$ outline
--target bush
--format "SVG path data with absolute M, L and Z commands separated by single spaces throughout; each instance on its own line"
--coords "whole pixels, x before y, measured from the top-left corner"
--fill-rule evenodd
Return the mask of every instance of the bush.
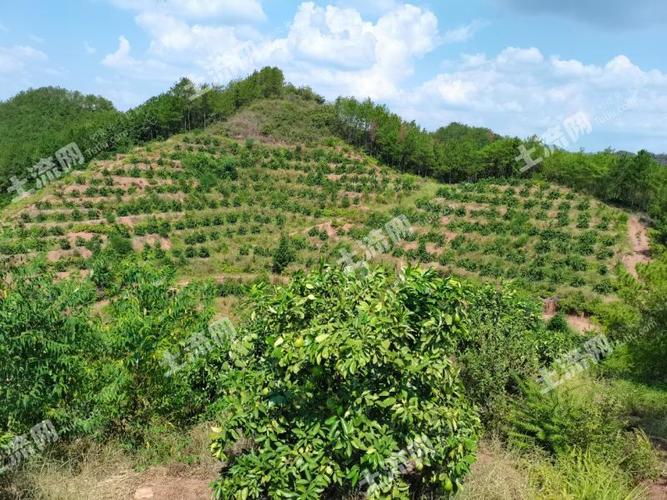
M 382 270 L 369 272 L 362 277 L 327 268 L 309 275 L 298 274 L 284 289 L 254 288 L 252 315 L 243 339 L 252 354 L 235 362 L 247 368 L 242 374 L 229 377 L 221 406 L 220 429 L 211 447 L 215 456 L 226 463 L 214 489 L 217 498 L 318 498 L 329 495 L 339 498 L 357 488 L 367 474 L 380 474 L 369 490 L 369 497 L 406 498 L 428 486 L 443 494 L 458 488 L 472 461 L 479 421 L 470 404 L 463 398 L 463 388 L 450 359 L 458 336 L 464 333 L 464 293 L 458 282 L 437 277 L 432 271 L 408 270 L 399 279 Z M 391 459 L 420 439 L 430 442 L 427 455 L 409 459 L 407 476 L 391 470 Z
M 110 247 L 113 251 L 119 255 L 124 255 L 129 254 L 132 250 L 132 246 L 131 242 L 128 238 L 116 233 L 114 233 L 109 236 L 109 243 Z
M 497 290 L 492 286 L 478 286 L 470 291 L 470 311 L 466 336 L 462 336 L 457 351 L 457 358 L 460 363 L 462 376 L 468 393 L 474 402 L 480 406 L 483 420 L 490 426 L 497 425 L 501 416 L 496 410 L 508 397 L 519 392 L 515 377 L 532 377 L 543 364 L 549 363 L 572 345 L 573 340 L 568 336 L 558 336 L 545 333 L 541 318 L 541 306 L 535 301 L 525 298 L 512 289 Z
M 567 332 L 569 327 L 565 315 L 561 312 L 559 312 L 549 320 L 548 327 L 549 331 L 563 332 Z
M 540 387 L 531 382 L 522 385 L 524 397 L 514 402 L 507 429 L 509 443 L 521 450 L 531 453 L 536 449 L 542 449 L 555 458 L 560 469 L 567 469 L 578 464 L 572 457 L 583 456 L 607 469 L 612 469 L 626 487 L 656 475 L 656 456 L 646 435 L 640 430 L 630 430 L 621 399 L 614 396 L 603 382 L 589 380 L 587 384 L 568 384 L 545 394 L 540 393 Z M 592 479 L 576 473 L 576 489 L 593 490 L 599 487 Z M 574 498 L 608 498 L 593 496 L 578 496 Z
M 16 434 L 22 434 L 44 419 L 51 418 L 60 433 L 77 426 L 84 415 L 77 411 L 83 400 L 90 396 L 88 372 L 93 366 L 86 361 L 98 354 L 103 341 L 89 319 L 89 307 L 96 299 L 95 290 L 90 283 L 77 283 L 73 281 L 56 281 L 44 268 L 30 268 L 18 270 L 12 280 L 3 286 L 0 307 L 0 378 L 3 382 L 2 398 L 0 402 L 0 437 L 6 429 Z

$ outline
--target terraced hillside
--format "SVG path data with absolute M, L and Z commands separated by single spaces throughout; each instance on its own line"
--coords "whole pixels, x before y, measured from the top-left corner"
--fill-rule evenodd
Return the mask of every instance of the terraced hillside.
M 664 440 L 665 392 L 651 387 L 660 378 L 661 348 L 649 345 L 632 355 L 631 339 L 661 331 L 661 303 L 645 312 L 663 297 L 665 265 L 639 216 L 537 177 L 443 184 L 381 163 L 372 147 L 355 148 L 335 134 L 329 106 L 294 99 L 256 101 L 221 123 L 103 157 L 1 210 L 0 234 L 4 369 L 9 394 L 4 405 L 6 429 L 19 436 L 46 415 L 66 430 L 56 456 L 39 456 L 17 475 L 19 487 L 53 492 L 39 498 L 89 498 L 110 490 L 110 497 L 199 498 L 212 488 L 220 498 L 247 498 L 279 497 L 269 492 L 312 490 L 307 498 L 359 498 L 361 470 L 382 470 L 410 442 L 405 432 L 443 437 L 438 489 L 445 493 L 464 486 L 462 498 L 486 498 L 503 489 L 485 476 L 486 464 L 523 483 L 501 498 L 555 498 L 566 489 L 577 499 L 594 484 L 623 494 L 593 493 L 590 498 L 624 498 L 641 485 L 661 496 L 664 489 L 652 443 Z M 131 451 L 119 464 L 81 452 L 92 435 L 122 440 L 122 449 Z M 484 442 L 474 450 L 482 432 L 508 428 L 501 449 Z M 383 264 L 370 272 L 349 274 L 322 265 Z M 321 443 L 320 436 L 330 436 L 313 461 L 303 459 L 303 443 Z M 585 350 L 606 337 L 619 353 L 597 352 Z M 547 393 L 533 383 L 564 372 Z M 591 353 L 590 366 L 569 361 L 579 352 Z M 287 285 L 248 289 L 245 284 L 268 281 Z M 445 278 L 417 267 L 428 267 L 466 279 Z M 270 435 L 261 447 L 244 436 Z M 217 327 L 224 316 L 232 320 L 224 336 Z M 637 379 L 626 378 L 630 367 L 644 367 Z M 561 434 L 574 447 L 558 449 Z M 544 429 L 561 428 L 552 442 Z M 0 496 L 14 486 L 0 481 Z M 468 475 L 468 466 L 476 456 L 479 466 Z M 391 269 L 418 264 L 400 275 Z M 44 266 L 23 266 L 26 261 L 40 261 Z M 108 441 L 109 457 L 119 444 Z M 521 446 L 527 455 L 508 455 Z
M 534 181 L 513 180 L 510 184 L 486 183 L 443 185 L 391 169 L 328 135 L 316 140 L 304 133 L 305 143 L 286 141 L 267 119 L 267 109 L 276 111 L 273 120 L 277 121 L 283 108 L 292 104 L 272 102 L 269 108 L 265 102 L 217 127 L 141 147 L 112 159 L 95 161 L 88 170 L 75 173 L 6 208 L 0 236 L 0 252 L 6 261 L 14 264 L 33 258 L 44 258 L 63 276 L 78 272 L 88 274 L 92 255 L 106 244 L 131 246 L 134 251 L 176 262 L 183 281 L 201 277 L 248 280 L 272 273 L 272 256 L 282 233 L 288 236 L 294 259 L 283 274 L 314 266 L 322 259 L 330 262 L 381 261 L 399 265 L 417 261 L 449 272 L 491 280 L 510 280 L 543 296 L 566 295 L 576 291 L 604 296 L 614 292 L 609 278 L 628 247 L 625 213 L 573 192 Z M 406 217 L 412 231 L 396 242 L 380 232 L 396 216 Z

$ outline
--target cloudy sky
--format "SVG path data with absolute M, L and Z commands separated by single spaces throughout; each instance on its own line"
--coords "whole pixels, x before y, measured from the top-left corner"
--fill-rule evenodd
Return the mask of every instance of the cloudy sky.
M 3 0 L 0 15 L 0 99 L 5 99 L 26 88 L 53 85 L 107 96 L 119 109 L 127 109 L 168 88 L 182 75 L 199 82 L 224 83 L 268 64 L 282 67 L 291 83 L 310 86 L 331 100 L 339 95 L 368 96 L 431 130 L 453 121 L 490 127 L 501 133 L 522 136 L 543 135 L 575 113 L 585 113 L 593 128 L 569 148 L 595 150 L 608 147 L 635 151 L 642 148 L 667 153 L 667 59 L 664 48 L 667 25 L 667 1 L 663 0 L 447 0 L 405 3 L 394 0 L 353 1 L 221 0 Z

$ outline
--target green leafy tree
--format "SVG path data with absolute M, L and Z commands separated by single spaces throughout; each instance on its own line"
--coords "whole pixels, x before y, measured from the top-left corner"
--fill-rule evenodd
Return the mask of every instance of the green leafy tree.
M 96 366 L 89 361 L 101 355 L 102 338 L 89 318 L 89 307 L 95 300 L 95 290 L 90 283 L 79 283 L 72 281 L 54 281 L 53 276 L 45 269 L 38 266 L 17 270 L 9 282 L 5 282 L 1 290 L 0 309 L 0 377 L 2 384 L 0 407 L 0 431 L 7 430 L 20 434 L 45 419 L 50 417 L 60 430 L 76 427 L 83 416 L 79 411 L 91 393 L 90 372 Z
M 408 268 L 399 278 L 382 270 L 370 271 L 362 277 L 327 268 L 307 275 L 299 274 L 283 289 L 254 288 L 251 320 L 242 334 L 251 354 L 243 363 L 252 369 L 228 379 L 221 408 L 219 432 L 211 447 L 215 456 L 227 463 L 214 487 L 216 498 L 319 498 L 328 494 L 338 498 L 357 489 L 368 474 L 377 474 L 368 491 L 369 497 L 409 498 L 411 494 L 431 489 L 442 494 L 458 489 L 474 458 L 479 421 L 475 411 L 467 401 L 451 358 L 459 336 L 464 335 L 465 296 L 461 285 L 456 280 L 439 278 L 434 272 Z M 392 458 L 420 439 L 429 441 L 429 452 L 398 465 Z

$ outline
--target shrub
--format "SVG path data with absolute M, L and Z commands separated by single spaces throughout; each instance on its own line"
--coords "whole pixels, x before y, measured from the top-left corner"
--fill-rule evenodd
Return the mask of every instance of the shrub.
M 459 283 L 437 277 L 432 271 L 408 270 L 399 279 L 382 270 L 372 271 L 361 277 L 328 268 L 308 275 L 299 274 L 283 289 L 254 288 L 253 313 L 242 340 L 248 344 L 248 356 L 234 361 L 247 368 L 243 375 L 229 378 L 225 399 L 221 402 L 220 429 L 211 447 L 215 456 L 226 463 L 214 488 L 216 498 L 318 498 L 328 495 L 340 498 L 356 489 L 367 473 L 380 475 L 368 490 L 369 498 L 408 498 L 422 487 L 431 487 L 442 495 L 458 488 L 471 463 L 478 430 L 478 418 L 466 399 L 450 358 L 457 337 L 463 333 L 464 295 Z M 409 476 L 393 471 L 390 465 L 394 457 L 420 439 L 429 441 L 427 455 L 409 459 Z
M 132 245 L 130 240 L 122 235 L 114 233 L 109 236 L 109 244 L 111 249 L 115 252 L 120 255 L 125 255 L 132 252 Z
M 603 382 L 591 381 L 587 384 L 567 384 L 543 395 L 538 385 L 531 382 L 522 384 L 523 397 L 513 402 L 513 410 L 508 420 L 508 436 L 510 444 L 521 450 L 531 451 L 539 447 L 554 457 L 562 459 L 577 453 L 588 453 L 593 459 L 602 461 L 626 475 L 626 480 L 640 481 L 655 474 L 655 455 L 645 434 L 639 430 L 628 431 L 628 423 L 621 400 L 612 394 Z
M 273 254 L 272 272 L 279 274 L 294 260 L 295 254 L 289 239 L 286 235 L 282 234 L 278 246 Z
M 549 320 L 548 327 L 549 331 L 564 332 L 568 331 L 568 324 L 564 314 L 561 312 L 559 312 Z
M 456 350 L 467 392 L 476 404 L 480 405 L 483 419 L 490 425 L 495 425 L 500 415 L 495 414 L 495 407 L 510 395 L 519 392 L 514 377 L 533 377 L 540 366 L 551 361 L 571 345 L 570 339 L 546 334 L 542 325 L 540 304 L 523 296 L 515 291 L 507 289 L 496 290 L 493 286 L 482 286 L 471 290 L 467 335 L 462 337 Z
M 30 268 L 17 270 L 12 280 L 3 286 L 3 298 L 0 303 L 0 378 L 3 382 L 2 400 L 0 406 L 0 437 L 5 429 L 19 435 L 46 418 L 51 418 L 60 432 L 77 426 L 83 417 L 76 405 L 89 396 L 87 375 L 92 367 L 86 360 L 99 352 L 103 341 L 90 322 L 88 308 L 96 299 L 94 288 L 89 282 L 57 281 L 43 268 Z

